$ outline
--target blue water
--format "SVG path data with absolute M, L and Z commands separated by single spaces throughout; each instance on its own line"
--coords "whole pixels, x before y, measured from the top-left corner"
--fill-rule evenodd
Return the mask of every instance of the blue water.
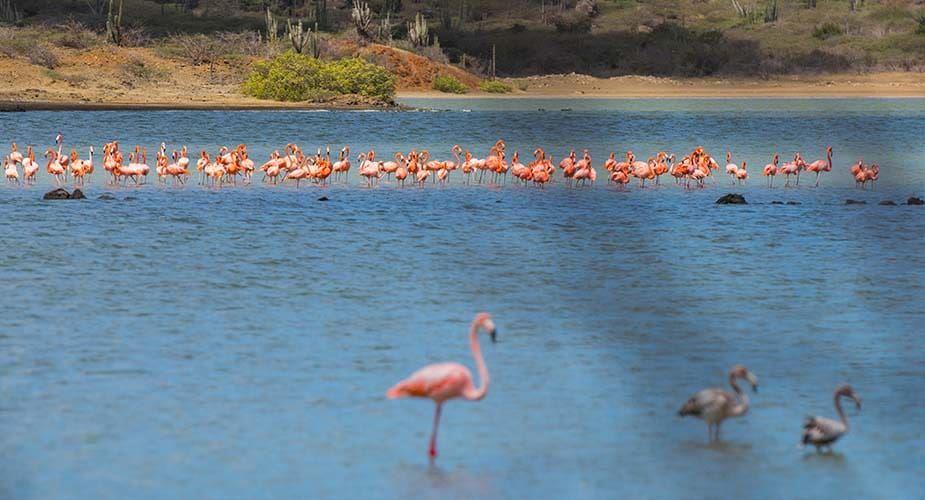
M 110 187 L 96 174 L 84 202 L 43 202 L 38 198 L 52 184 L 42 168 L 39 187 L 0 187 L 0 293 L 6 303 L 0 323 L 0 498 L 713 498 L 915 498 L 923 491 L 925 405 L 919 399 L 925 366 L 922 348 L 925 214 L 922 207 L 877 205 L 925 192 L 925 100 L 413 101 L 412 105 L 464 109 L 472 112 L 332 113 L 257 112 L 32 112 L 0 120 L 0 141 L 50 147 L 55 133 L 64 132 L 67 148 L 118 139 L 123 148 L 189 145 L 195 150 L 245 142 L 257 161 L 287 142 L 390 153 L 394 148 L 444 150 L 456 143 L 483 154 L 499 136 L 524 153 L 539 145 L 556 155 L 587 146 L 599 166 L 610 150 L 685 152 L 701 144 L 719 157 L 728 148 L 755 167 L 751 184 L 741 188 L 750 206 L 717 206 L 712 201 L 730 190 L 724 177 L 702 190 L 682 191 L 670 180 L 660 188 L 619 191 L 601 184 L 590 189 L 463 186 L 458 175 L 450 187 L 364 189 L 354 170 L 349 186 L 241 186 L 218 189 L 158 186 Z M 426 452 L 433 407 L 427 400 L 385 400 L 384 390 L 425 363 L 456 360 L 474 368 L 466 335 L 472 316 L 490 310 L 499 328 L 498 344 L 482 343 L 493 385 L 483 402 L 449 402 L 444 410 L 437 464 L 429 467 Z M 723 386 L 728 368 L 743 362 L 762 379 L 748 415 L 724 423 L 722 444 L 708 444 L 705 424 L 675 415 L 682 403 L 700 388 Z M 829 456 L 797 448 L 804 415 L 835 416 L 831 391 L 848 381 L 863 398 L 863 410 L 847 409 L 852 429 Z M 818 188 L 767 189 L 756 172 L 776 152 L 822 159 L 827 144 L 835 148 L 835 169 Z M 858 157 L 882 165 L 881 180 L 873 190 L 858 191 L 846 169 Z M 866 200 L 868 205 L 844 206 L 848 197 Z M 114 193 L 116 201 L 93 200 L 102 192 Z

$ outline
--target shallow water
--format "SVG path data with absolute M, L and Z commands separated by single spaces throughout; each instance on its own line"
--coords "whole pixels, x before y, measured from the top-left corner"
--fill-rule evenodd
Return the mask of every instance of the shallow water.
M 457 143 L 482 154 L 499 137 L 523 152 L 542 144 L 558 158 L 570 147 L 589 147 L 598 166 L 612 149 L 687 151 L 699 143 L 718 154 L 727 148 L 757 167 L 777 152 L 799 150 L 812 160 L 834 145 L 836 169 L 819 188 L 765 189 L 760 177 L 742 188 L 749 206 L 717 206 L 711 202 L 730 190 L 723 179 L 703 190 L 683 191 L 672 183 L 653 189 L 619 191 L 601 184 L 591 189 L 461 186 L 417 188 L 361 188 L 354 170 L 351 186 L 275 188 L 259 185 L 210 190 L 196 186 L 112 188 L 97 174 L 87 193 L 113 192 L 118 201 L 41 202 L 48 175 L 35 188 L 0 188 L 1 226 L 0 292 L 8 305 L 0 320 L 0 498 L 475 497 L 837 497 L 912 498 L 922 490 L 924 404 L 916 400 L 925 372 L 922 344 L 925 213 L 922 207 L 876 205 L 883 199 L 902 200 L 925 186 L 925 100 L 696 100 L 560 101 L 494 100 L 412 103 L 472 109 L 470 113 L 104 112 L 26 113 L 2 122 L 0 140 L 49 146 L 56 131 L 64 132 L 67 146 L 118 139 L 126 150 L 139 141 L 153 152 L 161 140 L 209 148 L 246 141 L 255 160 L 288 141 L 386 151 L 418 143 L 436 152 Z M 482 402 L 451 402 L 445 408 L 436 467 L 427 465 L 426 448 L 433 408 L 428 401 L 385 401 L 384 390 L 425 363 L 453 359 L 473 367 L 465 331 L 478 310 L 490 310 L 499 326 L 499 343 L 483 345 L 493 384 Z M 701 387 L 720 386 L 734 363 L 744 363 L 762 379 L 748 415 L 724 424 L 722 444 L 708 446 L 703 422 L 676 417 L 679 406 Z M 840 382 L 850 382 L 864 399 L 863 410 L 848 409 L 852 429 L 829 456 L 796 449 L 805 414 L 835 415 L 830 394 Z M 856 190 L 846 168 L 857 156 L 882 164 L 881 181 L 872 192 Z M 844 206 L 848 197 L 868 200 L 867 206 Z

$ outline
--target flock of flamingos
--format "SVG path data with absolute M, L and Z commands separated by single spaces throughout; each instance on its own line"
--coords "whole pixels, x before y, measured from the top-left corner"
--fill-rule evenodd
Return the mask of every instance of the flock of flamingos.
M 485 158 L 477 158 L 456 144 L 449 150 L 454 160 L 432 160 L 428 151 L 397 152 L 387 161 L 377 160 L 375 151 L 360 153 L 356 158 L 358 172 L 369 187 L 386 177 L 404 185 L 406 181 L 423 185 L 429 180 L 433 183 L 447 183 L 452 172 L 460 170 L 466 182 L 504 183 L 509 174 L 519 182 L 543 186 L 551 182 L 558 168 L 567 186 L 593 185 L 599 175 L 586 148 L 579 159 L 574 149 L 557 164 L 541 147 L 533 151 L 534 160 L 524 165 L 516 149 L 508 162 L 504 140 L 498 140 Z M 154 173 L 158 182 L 188 183 L 195 169 L 199 184 L 213 186 L 250 182 L 259 171 L 262 181 L 275 184 L 295 181 L 297 187 L 303 181 L 324 185 L 332 181 L 346 180 L 352 166 L 349 147 L 342 148 L 336 161 L 332 159 L 330 147 L 307 156 L 297 144 L 286 144 L 283 155 L 277 150 L 272 152 L 268 161 L 259 166 L 250 158 L 246 145 L 241 144 L 232 150 L 223 146 L 213 157 L 203 150 L 194 164 L 185 146 L 168 154 L 166 144 L 162 143 L 155 155 Z M 613 151 L 601 167 L 607 174 L 607 182 L 622 187 L 637 179 L 641 188 L 649 181 L 659 184 L 662 176 L 668 174 L 684 187 L 703 187 L 708 178 L 715 182 L 713 171 L 720 170 L 720 164 L 700 146 L 676 162 L 676 154 L 661 152 L 641 162 L 632 151 L 628 151 L 620 162 Z M 145 183 L 152 170 L 148 163 L 147 150 L 137 146 L 125 156 L 117 140 L 104 145 L 102 164 L 111 184 Z M 82 159 L 76 149 L 68 155 L 63 150 L 63 136 L 59 133 L 55 139 L 57 149 L 49 148 L 45 151 L 46 171 L 60 185 L 66 183 L 70 175 L 76 185 L 84 185 L 94 173 L 94 148 L 90 145 L 86 159 Z M 780 164 L 778 153 L 761 171 L 771 189 L 777 175 L 786 176 L 785 186 L 798 185 L 801 173 L 815 173 L 815 186 L 819 185 L 823 173 L 832 171 L 832 147 L 827 147 L 826 158 L 808 162 L 797 151 L 792 161 Z M 3 161 L 7 182 L 34 184 L 39 168 L 32 145 L 23 155 L 13 142 L 11 151 Z M 857 186 L 862 188 L 878 180 L 880 167 L 877 163 L 867 166 L 859 159 L 850 169 Z M 732 153 L 726 152 L 725 172 L 735 184 L 744 182 L 750 177 L 744 160 L 739 164 L 732 162 Z
M 434 401 L 436 406 L 428 454 L 432 460 L 437 457 L 436 443 L 437 433 L 443 402 L 458 398 L 475 401 L 483 399 L 487 394 L 489 386 L 489 373 L 481 352 L 478 337 L 479 330 L 487 332 L 492 342 L 496 341 L 497 329 L 490 315 L 484 312 L 476 315 L 469 332 L 470 343 L 480 380 L 480 386 L 476 388 L 470 371 L 464 365 L 452 362 L 432 364 L 418 370 L 389 389 L 385 394 L 390 399 L 406 397 L 428 398 Z M 718 388 L 705 389 L 692 396 L 678 411 L 681 416 L 694 415 L 707 423 L 709 440 L 719 440 L 721 424 L 725 419 L 744 415 L 749 407 L 749 397 L 737 383 L 737 379 L 745 379 L 757 392 L 758 378 L 743 365 L 735 365 L 728 374 L 728 382 L 734 393 Z M 848 431 L 848 421 L 841 404 L 841 398 L 846 397 L 854 401 L 859 410 L 861 406 L 861 399 L 849 385 L 840 385 L 834 393 L 834 404 L 840 420 L 815 416 L 809 417 L 804 424 L 800 447 L 810 444 L 816 447 L 817 452 L 825 447 L 830 451 L 833 444 Z

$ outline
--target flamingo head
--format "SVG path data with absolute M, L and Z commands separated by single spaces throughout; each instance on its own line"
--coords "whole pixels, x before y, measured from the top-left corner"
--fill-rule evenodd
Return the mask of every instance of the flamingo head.
M 833 152 L 833 149 L 830 145 L 828 148 L 827 146 L 827 152 L 830 156 Z
M 775 162 L 776 164 L 779 160 L 779 154 L 775 154 L 773 157 L 774 164 Z
M 489 335 L 493 343 L 497 342 L 497 329 L 490 315 L 486 312 L 480 312 L 476 317 L 474 322 L 477 328 L 481 328 L 485 330 Z
M 730 378 L 743 378 L 747 380 L 752 387 L 753 391 L 757 393 L 758 387 L 758 379 L 756 375 L 748 370 L 744 365 L 735 365 L 730 372 Z
M 461 153 L 462 151 L 461 145 L 457 144 L 452 147 L 451 151 L 456 151 L 454 152 Z
M 731 160 L 731 152 L 729 152 L 727 151 L 726 156 L 726 160 L 728 164 Z
M 58 133 L 55 139 L 56 144 L 63 142 L 63 138 L 62 134 Z
M 72 150 L 71 155 L 72 161 L 76 161 L 78 158 L 78 154 L 76 150 Z
M 847 384 L 842 384 L 836 391 L 836 398 L 842 396 L 847 397 L 851 399 L 855 402 L 857 409 L 861 409 L 861 399 L 855 392 L 851 386 Z
M 12 144 L 12 151 L 15 152 L 17 151 L 17 145 L 14 141 Z
M 94 151 L 94 149 L 92 145 L 90 146 L 89 147 L 89 152 L 92 154 Z

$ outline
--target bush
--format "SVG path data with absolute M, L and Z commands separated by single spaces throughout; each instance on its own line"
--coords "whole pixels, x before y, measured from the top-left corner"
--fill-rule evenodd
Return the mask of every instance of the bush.
M 813 31 L 813 37 L 821 40 L 825 40 L 831 37 L 841 35 L 843 30 L 837 24 L 831 23 L 826 23 L 821 26 L 816 27 Z
M 511 86 L 499 81 L 486 81 L 479 84 L 479 89 L 485 92 L 494 93 L 507 93 L 512 92 L 513 88 Z
M 59 60 L 56 54 L 43 45 L 35 45 L 30 48 L 27 54 L 29 61 L 33 64 L 42 66 L 49 69 L 55 69 L 59 64 Z
M 436 77 L 433 81 L 433 89 L 443 92 L 448 93 L 463 94 L 468 92 L 468 87 L 456 78 L 449 75 L 442 75 Z
M 592 23 L 591 18 L 586 15 L 576 11 L 571 11 L 554 17 L 553 16 L 552 21 L 558 32 L 567 33 L 586 33 L 591 31 Z
M 62 37 L 56 41 L 56 44 L 63 47 L 77 49 L 84 49 L 98 45 L 103 42 L 102 37 L 95 32 L 89 29 L 83 24 L 72 19 L 65 24 L 59 27 L 64 33 Z
M 290 50 L 270 60 L 257 62 L 252 65 L 251 74 L 242 87 L 244 93 L 258 98 L 285 101 L 325 101 L 338 94 L 356 94 L 389 102 L 395 95 L 395 77 L 380 66 L 375 65 L 358 58 L 351 58 L 330 62 L 325 62 Z

